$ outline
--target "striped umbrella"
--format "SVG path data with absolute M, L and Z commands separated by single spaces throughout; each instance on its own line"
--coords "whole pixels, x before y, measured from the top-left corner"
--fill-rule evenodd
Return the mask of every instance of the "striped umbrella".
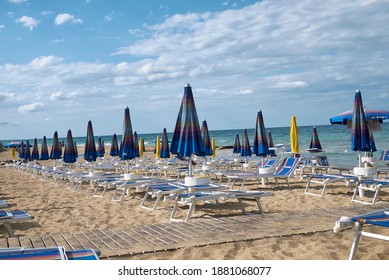
M 134 147 L 133 137 L 132 126 L 130 116 L 130 112 L 128 107 L 126 107 L 124 113 L 123 127 L 123 131 L 122 138 L 120 146 L 119 155 L 120 156 L 122 160 L 130 160 L 135 158 Z
M 269 147 L 264 123 L 263 118 L 262 112 L 260 109 L 257 114 L 256 124 L 255 131 L 253 147 L 253 153 L 257 156 L 263 157 L 267 157 L 269 154 Z
M 374 137 L 372 131 L 370 131 L 370 144 L 371 150 L 370 148 L 371 156 L 373 156 L 373 152 L 376 152 L 377 150 L 375 143 Z
M 136 131 L 135 130 L 133 135 L 134 149 L 134 156 L 136 157 L 140 157 L 139 149 L 139 145 L 138 136 Z
M 267 140 L 268 138 L 269 150 L 269 154 L 271 157 L 275 157 L 277 156 L 274 149 L 274 144 L 271 131 L 269 130 L 268 132 L 268 136 Z
M 31 161 L 31 151 L 30 147 L 29 140 L 26 141 L 26 146 L 24 158 L 27 161 Z
M 52 145 L 50 153 L 50 159 L 60 159 L 62 156 L 62 150 L 61 145 L 58 138 L 58 134 L 56 130 L 54 133 Z
M 244 157 L 248 157 L 252 155 L 251 145 L 250 147 L 250 145 L 248 136 L 247 131 L 248 130 L 244 129 L 243 134 L 242 144 L 241 151 L 241 156 Z
M 98 137 L 97 155 L 97 157 L 104 157 L 105 151 L 104 143 L 103 142 L 101 137 Z
M 112 157 L 120 155 L 119 154 L 119 149 L 118 145 L 117 136 L 116 134 L 113 134 L 111 145 L 110 152 L 110 154 Z
M 37 139 L 36 137 L 34 140 L 34 143 L 31 155 L 31 159 L 34 160 L 38 160 L 39 158 L 39 153 Z
M 169 142 L 167 132 L 165 127 L 163 130 L 161 144 L 160 157 L 163 158 L 170 158 Z
M 172 140 L 170 148 L 171 153 L 178 155 L 180 157 L 189 157 L 189 177 L 192 177 L 192 162 L 191 158 L 192 154 L 203 156 L 205 153 L 205 149 L 203 141 L 201 135 L 199 123 L 195 104 L 191 87 L 188 83 L 184 89 L 184 93 L 173 134 Z
M 314 125 L 313 129 L 313 132 L 310 143 L 309 149 L 306 150 L 309 152 L 314 153 L 323 152 L 324 150 L 322 148 L 318 135 L 316 127 Z
M 290 124 L 290 138 L 291 152 L 294 158 L 295 157 L 299 157 L 299 152 L 298 133 L 298 129 L 297 125 L 296 118 L 295 116 L 292 116 Z
M 94 137 L 93 128 L 91 120 L 88 121 L 87 129 L 86 140 L 84 152 L 84 159 L 89 162 L 91 162 L 96 161 L 97 155 L 96 147 Z M 92 173 L 93 171 L 93 164 L 92 166 Z
M 23 140 L 21 143 L 21 146 L 19 148 L 19 158 L 24 159 L 25 159 L 25 145 Z
M 352 122 L 351 149 L 355 151 L 371 151 L 370 142 L 370 133 L 367 125 L 366 118 L 364 113 L 361 93 L 358 89 L 355 95 Z
M 206 120 L 203 120 L 201 128 L 201 134 L 204 145 L 205 151 L 205 156 L 209 156 L 212 155 L 212 151 L 211 140 L 209 134 L 209 132 Z
M 49 154 L 47 145 L 47 141 L 46 136 L 43 136 L 42 144 L 41 149 L 40 161 L 41 160 L 48 160 L 49 158 Z
M 66 139 L 64 151 L 63 160 L 66 163 L 73 163 L 77 161 L 77 157 L 76 156 L 74 143 L 71 130 L 69 129 L 67 133 L 67 137 Z
M 76 141 L 74 141 L 74 149 L 76 157 L 77 159 L 79 155 L 78 154 L 78 150 Z
M 236 153 L 241 153 L 241 149 L 242 149 L 240 142 L 239 135 L 240 134 L 236 133 L 235 142 L 234 141 L 233 151 L 231 152 Z

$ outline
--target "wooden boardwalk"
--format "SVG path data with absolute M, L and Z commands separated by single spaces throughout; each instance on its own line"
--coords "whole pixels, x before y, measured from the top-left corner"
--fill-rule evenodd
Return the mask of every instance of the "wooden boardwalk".
M 10 237 L 0 239 L 0 248 L 13 247 L 24 247 L 28 248 L 62 246 L 69 250 L 92 248 L 100 251 L 100 258 L 104 259 L 130 255 L 177 249 L 192 246 L 202 246 L 232 242 L 257 240 L 272 237 L 281 237 L 327 231 L 331 230 L 339 216 L 353 216 L 389 207 L 389 204 L 380 204 L 374 206 L 358 205 L 333 209 L 320 209 L 303 212 L 299 211 L 294 212 L 272 213 L 214 218 L 196 218 L 188 222 L 172 222 L 129 227 L 86 230 L 70 233 L 55 233 L 43 235 Z

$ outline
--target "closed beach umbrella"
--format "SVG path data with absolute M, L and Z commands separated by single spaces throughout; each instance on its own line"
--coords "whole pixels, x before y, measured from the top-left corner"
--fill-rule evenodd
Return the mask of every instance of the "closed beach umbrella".
M 240 134 L 236 133 L 235 142 L 234 141 L 233 151 L 231 152 L 236 153 L 241 153 L 241 147 L 239 135 Z
M 215 158 L 216 156 L 216 148 L 215 139 L 216 138 L 212 137 L 211 142 L 212 153 L 212 157 Z
M 47 141 L 46 136 L 43 136 L 43 138 L 41 148 L 40 160 L 48 160 L 49 158 L 49 154 L 47 145 Z
M 38 147 L 37 138 L 35 138 L 34 141 L 33 147 L 31 155 L 31 159 L 34 160 L 38 160 L 39 158 L 39 152 Z
M 296 119 L 297 118 L 293 115 L 291 119 L 290 126 L 290 138 L 291 152 L 294 158 L 295 157 L 299 157 L 299 152 L 298 133 L 298 129 Z
M 313 131 L 310 143 L 309 149 L 307 149 L 308 152 L 313 153 L 323 152 L 323 151 L 318 135 L 316 127 L 314 125 L 313 130 Z
M 97 156 L 97 152 L 95 142 L 94 136 L 92 123 L 91 120 L 89 120 L 87 126 L 87 130 L 85 146 L 84 153 L 84 159 L 89 162 L 97 161 L 96 160 Z M 93 167 L 92 165 L 92 169 L 93 171 Z
M 274 144 L 271 131 L 269 129 L 268 134 L 268 138 L 267 136 L 269 147 L 269 154 L 271 157 L 275 157 L 277 156 L 275 152 L 274 145 Z
M 155 158 L 158 159 L 160 158 L 161 145 L 160 141 L 160 137 L 158 134 L 155 142 Z
M 139 153 L 140 157 L 143 157 L 144 149 L 144 141 L 142 137 L 140 137 L 139 142 Z
M 209 132 L 206 120 L 203 120 L 201 128 L 201 132 L 202 138 L 204 144 L 205 152 L 205 156 L 209 156 L 212 155 L 212 149 L 211 142 L 209 134 Z
M 374 137 L 372 132 L 370 130 L 370 149 L 371 155 L 372 157 L 372 153 L 377 151 L 377 149 L 375 143 Z
M 189 177 L 192 177 L 192 162 L 191 158 L 192 154 L 203 156 L 205 153 L 205 149 L 203 141 L 201 135 L 199 123 L 195 104 L 193 96 L 192 89 L 188 83 L 184 90 L 184 94 L 179 111 L 174 131 L 170 148 L 170 152 L 179 156 L 180 157 L 189 157 Z
M 169 142 L 167 132 L 165 127 L 163 130 L 161 144 L 160 157 L 163 158 L 170 158 Z
M 74 141 L 74 149 L 76 157 L 77 159 L 79 155 L 78 154 L 78 150 L 76 141 Z
M 134 156 L 136 157 L 140 157 L 139 148 L 138 136 L 136 130 L 133 135 L 134 147 Z
M 253 147 L 253 153 L 257 156 L 263 157 L 267 157 L 269 154 L 269 147 L 267 139 L 267 136 L 264 124 L 262 112 L 260 109 L 257 114 L 256 124 L 255 131 Z
M 64 151 L 63 160 L 66 163 L 73 163 L 77 161 L 77 157 L 76 156 L 74 143 L 71 130 L 69 129 L 67 133 L 67 137 L 66 139 Z
M 123 127 L 123 131 L 119 154 L 122 160 L 130 160 L 135 158 L 134 147 L 133 137 L 132 126 L 130 116 L 130 112 L 128 107 L 126 107 L 124 113 Z
M 22 141 L 20 146 L 19 149 L 19 158 L 24 159 L 25 159 L 25 148 L 24 141 Z
M 27 160 L 25 161 L 31 161 L 31 151 L 29 141 L 28 139 L 26 142 L 25 156 L 23 157 Z
M 110 152 L 110 154 L 112 157 L 120 155 L 119 154 L 119 149 L 118 145 L 117 136 L 116 134 L 113 134 L 111 145 Z
M 247 157 L 252 155 L 251 145 L 250 147 L 250 145 L 248 136 L 247 131 L 248 130 L 244 129 L 243 134 L 242 143 L 241 152 L 241 156 L 243 157 Z
M 54 133 L 52 145 L 50 153 L 50 159 L 60 159 L 62 155 L 62 150 L 61 145 L 58 138 L 58 133 L 56 130 Z
M 97 153 L 97 157 L 104 157 L 105 151 L 104 143 L 103 142 L 101 137 L 98 137 L 98 144 Z

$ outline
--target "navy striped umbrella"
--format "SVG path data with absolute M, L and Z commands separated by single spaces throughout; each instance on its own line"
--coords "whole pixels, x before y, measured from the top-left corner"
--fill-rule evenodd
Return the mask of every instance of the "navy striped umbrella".
M 244 129 L 243 134 L 242 145 L 241 152 L 241 156 L 243 157 L 247 157 L 252 155 L 251 145 L 250 147 L 250 145 L 248 136 L 247 131 L 248 130 Z
M 269 129 L 268 134 L 268 138 L 269 150 L 269 154 L 271 157 L 275 157 L 277 156 L 274 149 L 271 148 L 274 148 L 274 144 L 271 131 Z
M 123 131 L 119 154 L 122 160 L 130 160 L 135 158 L 134 147 L 133 137 L 132 126 L 130 116 L 129 108 L 127 107 L 126 106 L 124 114 L 123 127 Z
M 98 157 L 104 157 L 105 151 L 104 143 L 103 142 L 101 137 L 99 137 L 98 140 L 97 156 Z
M 253 153 L 257 156 L 263 157 L 267 157 L 269 154 L 269 148 L 263 117 L 262 112 L 260 109 L 257 114 L 256 124 L 255 131 L 253 147 Z
M 62 151 L 61 144 L 60 144 L 57 131 L 54 132 L 54 133 L 52 145 L 50 153 L 50 159 L 60 159 L 62 156 Z
M 63 161 L 66 163 L 73 163 L 77 161 L 77 157 L 76 156 L 74 143 L 71 130 L 69 129 L 67 133 L 67 136 L 64 150 Z
M 166 128 L 163 129 L 161 144 L 160 155 L 161 158 L 170 158 L 169 142 Z
M 314 153 L 323 152 L 323 151 L 318 135 L 316 127 L 314 125 L 313 130 L 313 132 L 310 143 L 309 149 L 306 150 L 309 152 Z
M 21 146 L 19 148 L 19 158 L 24 159 L 25 159 L 25 145 L 23 140 L 21 143 Z
M 231 152 L 236 153 L 241 153 L 241 149 L 242 149 L 240 142 L 239 134 L 237 133 L 236 132 L 235 143 L 234 141 L 233 151 Z
M 34 141 L 34 143 L 31 155 L 31 159 L 34 160 L 38 160 L 39 158 L 39 154 L 38 147 L 37 138 L 35 138 Z
M 201 128 L 201 132 L 203 143 L 204 141 L 205 152 L 205 156 L 209 156 L 212 155 L 212 149 L 211 140 L 209 134 L 209 132 L 206 120 L 203 120 Z
M 84 159 L 89 162 L 91 162 L 96 161 L 97 155 L 96 147 L 94 137 L 93 128 L 91 120 L 88 121 L 87 130 L 86 140 L 84 154 Z M 92 169 L 93 171 L 93 166 Z
M 24 158 L 27 161 L 31 161 L 31 151 L 30 147 L 29 140 L 26 141 L 26 146 Z
M 136 157 L 140 157 L 139 149 L 139 145 L 138 136 L 136 131 L 135 130 L 133 135 L 134 149 L 134 156 Z
M 117 136 L 116 134 L 113 134 L 111 145 L 110 152 L 110 154 L 112 157 L 120 155 L 119 154 L 119 149 L 118 145 Z
M 49 154 L 47 145 L 47 141 L 46 136 L 43 136 L 42 144 L 41 147 L 41 151 L 40 160 L 48 160 L 49 158 Z
M 75 140 L 74 143 L 74 149 L 76 157 L 77 159 L 79 155 L 78 154 L 78 150 L 77 145 Z
M 172 140 L 170 148 L 170 152 L 179 156 L 180 157 L 189 157 L 189 177 L 192 177 L 192 162 L 191 158 L 192 154 L 200 156 L 205 156 L 205 150 L 204 143 L 201 136 L 200 128 L 195 104 L 193 96 L 192 89 L 188 83 L 184 89 L 184 93 L 173 134 Z

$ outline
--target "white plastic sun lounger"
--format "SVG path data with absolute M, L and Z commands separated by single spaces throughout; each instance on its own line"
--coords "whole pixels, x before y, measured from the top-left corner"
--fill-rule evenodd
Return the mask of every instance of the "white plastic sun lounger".
M 13 230 L 11 226 L 11 223 L 13 223 L 21 221 L 33 219 L 33 216 L 32 216 L 25 211 L 23 210 L 14 210 L 10 211 L 5 209 L 1 210 L 0 211 L 0 224 L 2 223 L 6 229 L 10 237 L 11 237 L 15 236 Z
M 210 200 L 214 200 L 217 205 L 221 201 L 232 199 L 237 199 L 243 214 L 247 214 L 244 206 L 243 201 L 248 200 L 254 200 L 258 207 L 261 214 L 265 213 L 260 202 L 260 198 L 267 196 L 273 196 L 273 192 L 263 191 L 247 191 L 230 190 L 226 191 L 199 192 L 197 192 L 176 194 L 169 197 L 175 199 L 175 203 L 169 220 L 176 221 L 188 221 L 191 217 L 195 209 L 196 204 L 200 203 L 206 203 L 210 201 Z M 186 215 L 183 219 L 176 218 L 177 212 L 179 206 L 189 206 L 188 211 Z
M 368 204 L 372 205 L 376 203 L 379 194 L 382 188 L 389 187 L 389 181 L 385 180 L 375 179 L 366 179 L 364 180 L 360 180 L 357 184 L 355 189 L 354 190 L 351 202 L 355 202 L 364 204 Z M 366 192 L 369 192 L 373 194 L 371 199 L 367 198 Z M 361 197 L 359 197 L 359 193 L 361 193 L 365 194 Z
M 0 200 L 0 208 L 4 208 L 9 206 L 8 205 L 7 201 L 3 200 Z
M 344 181 L 346 183 L 346 187 L 350 186 L 358 181 L 358 177 L 353 175 L 341 174 L 331 175 L 333 174 L 311 174 L 309 175 L 304 175 L 303 177 L 308 179 L 306 187 L 304 193 L 310 195 L 322 197 L 325 195 L 326 187 L 327 189 L 328 184 L 338 182 Z M 317 185 L 321 185 L 323 187 L 319 188 L 318 188 L 314 191 L 312 191 L 312 183 Z

